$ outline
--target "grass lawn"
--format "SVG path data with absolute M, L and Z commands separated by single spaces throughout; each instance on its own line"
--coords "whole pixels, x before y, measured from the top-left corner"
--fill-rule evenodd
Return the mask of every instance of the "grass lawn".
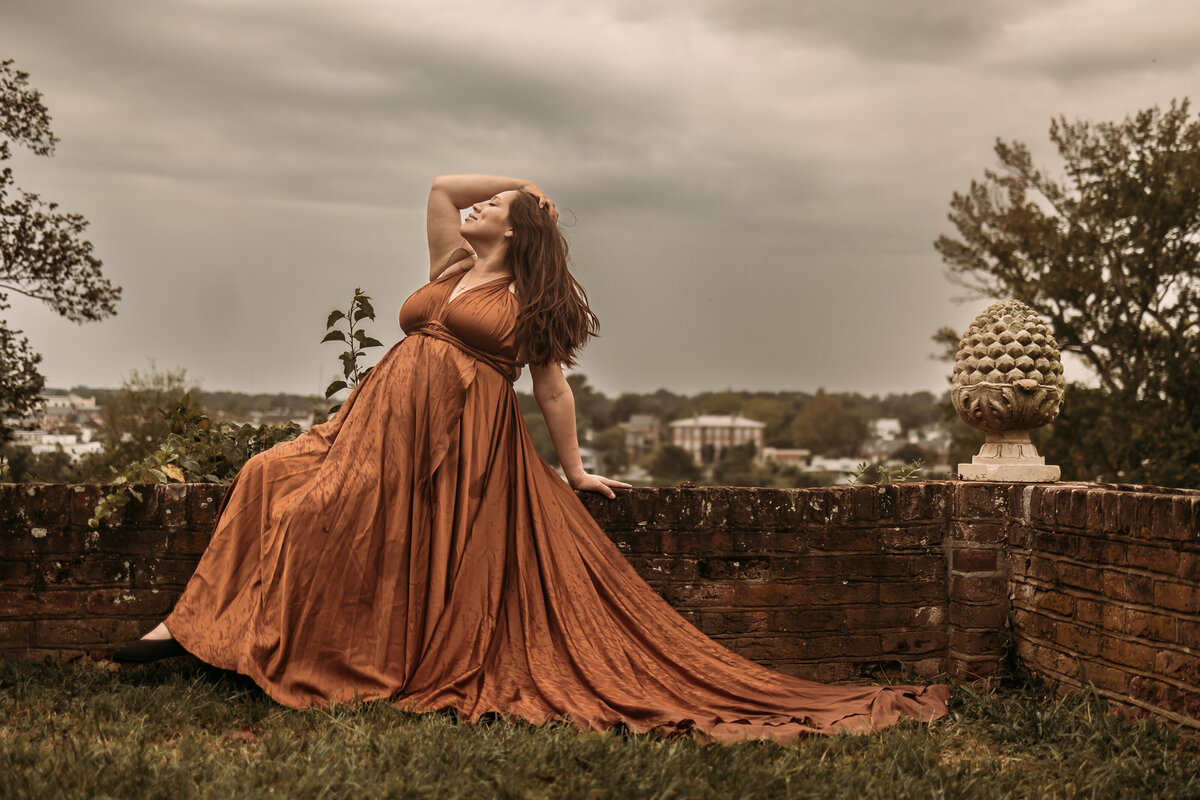
M 562 723 L 540 727 L 498 717 L 476 725 L 461 723 L 453 712 L 413 715 L 382 703 L 349 705 L 326 711 L 296 711 L 276 705 L 245 679 L 210 669 L 186 658 L 126 671 L 106 664 L 0 661 L 0 797 L 13 798 L 347 797 L 448 798 L 525 797 L 570 798 L 1005 798 L 1200 798 L 1200 739 L 1147 721 L 1129 721 L 1107 713 L 1104 702 L 1086 691 L 1063 698 L 1028 680 L 985 693 L 954 685 L 951 716 L 931 726 L 907 723 L 876 735 L 815 737 L 788 747 L 769 742 L 702 745 L 689 739 L 615 732 L 583 734 Z

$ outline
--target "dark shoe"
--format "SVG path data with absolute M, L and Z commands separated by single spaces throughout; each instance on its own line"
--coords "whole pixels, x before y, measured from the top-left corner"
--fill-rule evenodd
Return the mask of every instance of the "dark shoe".
M 144 663 L 186 654 L 186 650 L 173 638 L 165 639 L 142 639 L 119 649 L 113 653 L 112 660 L 118 663 Z

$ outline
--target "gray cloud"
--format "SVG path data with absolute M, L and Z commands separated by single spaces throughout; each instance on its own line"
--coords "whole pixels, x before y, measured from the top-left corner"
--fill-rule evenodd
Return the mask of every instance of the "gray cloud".
M 424 276 L 423 210 L 428 181 L 440 172 L 480 171 L 533 177 L 574 213 L 573 260 L 601 318 L 603 337 L 590 346 L 580 367 L 604 391 L 738 387 L 900 390 L 944 387 L 944 366 L 927 361 L 929 333 L 943 323 L 964 328 L 978 309 L 954 305 L 931 242 L 945 231 L 948 199 L 989 163 L 995 136 L 1028 140 L 1042 158 L 1047 121 L 1058 114 L 1110 119 L 1185 92 L 1200 72 L 1189 48 L 1200 14 L 1176 3 L 1169 18 L 1157 18 L 1131 2 L 1089 0 L 1071 3 L 704 2 L 452 5 L 429 2 L 92 2 L 53 0 L 7 8 L 0 45 L 45 93 L 63 143 L 52 161 L 21 157 L 14 165 L 20 183 L 88 216 L 97 250 L 126 293 L 117 318 L 80 330 L 31 305 L 14 308 L 13 320 L 43 352 L 51 383 L 115 384 L 121 374 L 155 356 L 160 365 L 185 364 L 211 388 L 316 390 L 333 369 L 333 349 L 318 345 L 325 313 L 359 285 L 376 295 L 381 339 L 395 338 L 394 309 Z

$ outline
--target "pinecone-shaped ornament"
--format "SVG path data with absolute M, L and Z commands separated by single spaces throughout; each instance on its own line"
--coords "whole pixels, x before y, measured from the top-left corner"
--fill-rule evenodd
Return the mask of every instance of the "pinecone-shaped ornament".
M 1029 439 L 1029 430 L 1048 424 L 1058 415 L 1063 399 L 1063 369 L 1057 344 L 1044 321 L 1029 306 L 1013 299 L 992 304 L 972 322 L 959 344 L 952 382 L 952 403 L 965 423 L 988 433 L 986 443 L 971 464 L 959 464 L 959 474 L 966 480 L 1031 481 L 1057 481 L 1061 472 L 1057 466 L 1046 466 Z

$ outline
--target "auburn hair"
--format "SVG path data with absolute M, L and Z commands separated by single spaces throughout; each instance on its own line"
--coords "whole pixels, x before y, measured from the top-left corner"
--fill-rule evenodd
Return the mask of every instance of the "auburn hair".
M 534 194 L 521 190 L 509 205 L 509 224 L 513 231 L 509 246 L 509 257 L 515 280 L 515 291 L 519 304 L 516 335 L 518 352 L 530 365 L 556 363 L 569 367 L 576 363 L 574 356 L 590 336 L 597 335 L 598 319 L 589 307 L 585 290 L 568 271 L 568 245 L 565 237 Z

